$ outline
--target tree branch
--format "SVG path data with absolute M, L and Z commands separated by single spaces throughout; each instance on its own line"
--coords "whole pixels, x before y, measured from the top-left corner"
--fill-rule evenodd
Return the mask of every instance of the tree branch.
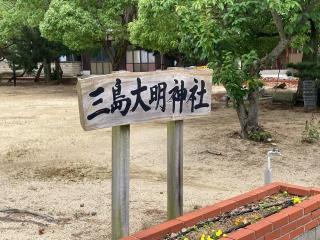
M 268 54 L 260 60 L 260 67 L 265 67 L 269 64 L 274 60 L 276 60 L 288 47 L 290 43 L 290 40 L 286 39 L 282 40 L 280 40 L 280 41 L 274 49 Z
M 41 214 L 27 210 L 14 209 L 8 208 L 10 209 L 0 209 L 0 213 L 17 214 L 24 214 L 31 215 L 35 217 L 41 218 L 49 222 L 55 222 L 55 220 L 54 218 L 50 216 L 45 214 Z
M 260 69 L 263 68 L 264 68 L 274 60 L 276 59 L 287 49 L 291 42 L 291 37 L 288 37 L 285 32 L 284 27 L 284 25 L 282 17 L 276 12 L 272 10 L 271 13 L 279 35 L 280 39 L 279 43 L 277 45 L 271 52 L 261 59 L 259 63 Z
M 304 9 L 303 7 L 303 12 L 308 12 L 313 10 L 318 7 L 320 7 L 320 3 L 319 0 L 315 0 L 311 1 L 308 5 L 306 5 Z
M 271 60 L 278 58 L 281 53 L 288 47 L 291 42 L 291 37 L 286 35 L 285 31 L 284 30 L 284 25 L 282 17 L 275 11 L 271 10 L 272 17 L 275 24 L 280 38 L 280 42 L 278 44 L 273 50 L 271 53 L 264 57 L 261 61 L 262 65 L 264 65 Z M 306 12 L 308 13 L 318 7 L 320 7 L 320 3 L 319 0 L 314 0 L 309 2 L 309 4 L 306 4 L 302 10 L 302 12 Z M 301 25 L 305 25 L 308 20 L 309 19 L 305 16 L 307 15 L 302 15 L 300 19 L 298 24 Z M 297 33 L 295 30 L 293 34 L 292 32 L 292 35 Z
M 272 16 L 278 32 L 281 40 L 283 41 L 283 40 L 287 39 L 287 37 L 284 30 L 284 25 L 282 17 L 276 12 L 275 11 L 271 11 Z
M 256 35 L 255 36 L 259 38 L 260 37 L 275 37 L 279 35 L 279 33 L 277 32 L 272 33 L 262 32 L 258 32 L 254 34 Z

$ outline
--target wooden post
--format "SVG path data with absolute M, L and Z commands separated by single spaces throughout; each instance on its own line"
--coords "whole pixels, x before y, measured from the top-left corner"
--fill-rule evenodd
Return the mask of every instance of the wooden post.
M 183 214 L 183 120 L 177 121 L 171 121 L 167 123 L 167 195 L 167 216 L 168 220 L 173 219 Z
M 126 125 L 122 126 L 117 126 L 112 128 L 112 239 L 117 240 L 125 236 L 129 236 L 129 169 L 130 147 L 130 125 Z

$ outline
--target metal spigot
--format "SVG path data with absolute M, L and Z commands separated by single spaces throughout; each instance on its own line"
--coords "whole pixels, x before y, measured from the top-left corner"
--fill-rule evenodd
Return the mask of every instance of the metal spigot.
M 273 150 L 269 151 L 268 150 L 267 157 L 267 165 L 264 174 L 264 180 L 265 184 L 270 184 L 272 181 L 272 172 L 271 161 L 273 156 L 282 156 L 279 150 L 280 149 L 274 148 Z

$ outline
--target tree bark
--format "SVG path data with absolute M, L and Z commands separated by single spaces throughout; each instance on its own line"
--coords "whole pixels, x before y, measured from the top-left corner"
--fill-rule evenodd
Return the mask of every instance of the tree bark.
M 243 101 L 237 102 L 236 107 L 236 109 L 238 117 L 240 124 L 241 130 L 240 137 L 244 139 L 248 139 L 251 132 L 262 130 L 261 129 L 259 125 L 259 117 L 258 119 L 259 114 L 258 91 L 256 91 L 248 94 L 248 105 Z
M 279 34 L 280 40 L 275 48 L 268 54 L 260 60 L 260 65 L 259 63 L 260 69 L 258 70 L 262 70 L 262 69 L 267 67 L 283 53 L 288 47 L 291 42 L 291 40 L 285 33 L 283 20 L 280 15 L 276 12 L 275 11 L 271 11 L 272 16 L 278 32 Z
M 114 54 L 112 50 L 112 46 L 111 41 L 107 40 L 108 41 L 104 41 L 102 44 L 103 48 L 104 48 L 105 52 L 109 59 L 113 67 L 114 62 L 114 58 L 115 58 Z
M 312 19 L 308 20 L 310 21 L 310 46 L 312 50 L 311 49 L 310 55 L 310 59 L 305 59 L 311 61 L 315 63 L 319 62 L 318 61 L 319 45 L 320 41 L 319 32 L 317 28 L 316 24 Z
M 294 98 L 295 105 L 299 103 L 299 104 L 302 103 L 303 103 L 303 79 L 299 79 L 298 84 L 297 90 Z
M 309 35 L 310 39 L 308 43 L 307 42 L 307 46 L 310 46 L 311 50 L 311 51 L 308 52 L 303 54 L 303 57 L 302 62 L 310 62 L 317 63 L 318 61 L 318 56 L 320 40 L 319 32 L 314 21 L 311 19 L 309 19 L 310 25 L 310 33 Z M 303 83 L 304 79 L 300 77 L 297 90 L 295 98 L 296 102 L 300 102 L 299 103 L 303 102 Z
M 244 101 L 241 101 L 241 102 L 237 104 L 236 109 L 239 121 L 240 122 L 241 132 L 240 134 L 241 138 L 246 139 L 248 139 L 248 135 L 249 135 L 247 130 L 248 116 L 248 112 L 245 106 L 245 105 Z
M 61 59 L 57 58 L 54 60 L 55 64 L 55 71 L 57 75 L 57 82 L 58 84 L 62 84 L 62 82 L 63 72 L 60 64 L 60 60 Z
M 113 71 L 114 71 L 126 70 L 126 55 L 127 49 L 129 45 L 129 41 L 125 40 L 123 42 L 118 44 L 115 48 L 115 53 L 112 52 L 112 48 L 110 43 L 109 45 L 106 41 L 103 45 L 105 52 L 110 60 L 111 62 Z
M 280 41 L 274 49 L 270 53 L 260 60 L 260 69 L 269 67 L 273 62 L 273 61 L 277 60 L 280 55 L 287 49 L 290 43 L 291 42 L 287 39 L 283 40 L 280 40 Z
M 37 71 L 34 81 L 35 82 L 39 82 L 40 80 L 40 76 L 43 69 L 43 65 L 42 63 Z
M 51 60 L 48 59 L 44 59 L 43 63 L 44 73 L 44 78 L 46 82 L 47 82 L 51 81 Z
M 258 114 L 259 116 L 259 104 L 258 102 L 259 94 L 257 89 L 255 92 L 249 93 L 248 98 L 249 105 L 248 110 L 248 129 L 251 133 L 251 131 L 256 131 L 260 130 L 259 123 Z
M 126 40 L 117 46 L 117 48 L 115 54 L 113 65 L 113 71 L 127 70 L 126 69 L 126 55 L 127 49 L 129 45 L 129 42 Z
M 14 86 L 16 86 L 16 79 L 17 81 L 16 76 L 16 70 L 15 63 L 12 64 L 13 76 Z
M 120 42 L 117 47 L 115 54 L 113 65 L 113 70 L 116 71 L 122 70 L 126 70 L 126 55 L 127 49 L 129 45 L 130 44 L 128 39 L 122 39 L 124 40 L 120 40 Z M 124 11 L 121 17 L 122 17 L 122 25 L 125 26 L 126 26 L 136 18 L 137 9 L 135 5 L 133 5 L 128 7 L 124 10 Z
M 259 97 L 258 89 L 253 92 L 248 94 L 248 104 L 247 107 L 244 100 L 236 102 L 236 108 L 238 117 L 240 122 L 241 132 L 241 137 L 244 139 L 248 139 L 250 133 L 256 131 L 260 131 L 261 129 L 259 125 L 259 117 L 258 119 L 259 111 L 259 105 L 258 101 Z M 291 38 L 285 34 L 284 23 L 282 17 L 275 11 L 271 10 L 272 17 L 277 29 L 280 39 L 280 40 L 273 50 L 264 57 L 258 61 L 256 67 L 254 68 L 252 73 L 259 73 L 261 70 L 266 68 L 284 52 L 288 47 L 291 42 Z

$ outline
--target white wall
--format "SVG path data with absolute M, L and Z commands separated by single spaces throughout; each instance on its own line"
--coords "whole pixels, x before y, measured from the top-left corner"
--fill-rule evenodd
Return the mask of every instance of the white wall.
M 81 62 L 61 62 L 61 67 L 64 74 L 64 76 L 76 76 L 80 74 L 82 70 L 82 67 Z M 1 61 L 0 64 L 0 74 L 8 72 L 11 73 L 12 71 L 6 61 Z M 54 64 L 52 64 L 51 66 L 53 70 L 54 68 Z M 42 73 L 43 75 L 43 72 Z

